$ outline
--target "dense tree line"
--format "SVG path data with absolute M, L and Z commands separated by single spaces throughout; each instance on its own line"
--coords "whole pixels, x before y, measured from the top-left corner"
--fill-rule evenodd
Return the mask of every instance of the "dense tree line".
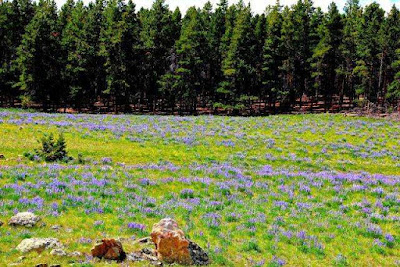
M 46 109 L 57 107 L 90 108 L 100 100 L 116 110 L 130 111 L 132 107 L 147 108 L 151 111 L 175 111 L 195 113 L 198 108 L 225 109 L 239 111 L 247 107 L 254 100 L 264 101 L 270 110 L 289 109 L 303 96 L 323 98 L 325 104 L 329 106 L 334 96 L 339 98 L 341 104 L 345 96 L 356 101 L 360 99 L 377 104 L 394 104 L 400 97 L 400 11 L 394 6 L 387 14 L 376 2 L 362 8 L 357 0 L 348 0 L 343 13 L 333 2 L 326 13 L 314 6 L 312 0 L 300 0 L 291 7 L 280 5 L 279 1 L 261 14 L 253 14 L 250 7 L 241 1 L 235 5 L 228 5 L 227 0 L 221 0 L 215 10 L 209 2 L 202 8 L 191 7 L 183 17 L 179 9 L 172 11 L 163 0 L 155 0 L 151 9 L 136 10 L 134 2 L 117 0 L 97 0 L 85 6 L 82 1 L 69 0 L 58 10 L 53 0 L 41 0 L 37 3 L 27 0 L 1 1 L 0 8 L 0 94 L 2 102 L 13 104 L 18 98 L 25 106 L 32 102 L 39 103 Z

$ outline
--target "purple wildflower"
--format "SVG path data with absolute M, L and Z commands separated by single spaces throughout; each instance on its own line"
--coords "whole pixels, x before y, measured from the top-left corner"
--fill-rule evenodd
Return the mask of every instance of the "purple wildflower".
M 129 229 L 136 230 L 144 231 L 146 227 L 145 225 L 139 223 L 129 222 L 127 226 Z

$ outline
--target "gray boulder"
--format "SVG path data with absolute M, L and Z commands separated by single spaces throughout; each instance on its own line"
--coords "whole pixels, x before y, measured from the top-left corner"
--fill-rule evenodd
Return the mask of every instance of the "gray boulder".
M 25 239 L 15 248 L 19 251 L 23 253 L 27 253 L 32 251 L 36 251 L 39 253 L 43 252 L 46 249 L 50 249 L 61 248 L 63 247 L 59 240 L 55 238 L 27 238 L 29 239 Z
M 20 212 L 22 213 L 18 213 L 11 218 L 9 222 L 9 225 L 13 226 L 17 226 L 32 227 L 37 224 L 40 220 L 40 217 L 30 212 Z

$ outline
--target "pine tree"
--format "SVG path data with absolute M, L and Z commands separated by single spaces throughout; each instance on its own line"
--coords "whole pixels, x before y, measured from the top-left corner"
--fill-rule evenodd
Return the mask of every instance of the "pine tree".
M 396 52 L 400 47 L 400 13 L 396 6 L 394 5 L 389 13 L 384 25 L 379 33 L 379 36 L 382 49 L 380 56 L 380 60 L 379 81 L 379 86 L 381 90 L 381 94 L 384 98 L 383 105 L 386 104 L 385 98 L 387 95 L 390 84 L 396 74 L 396 69 L 392 68 L 397 64 L 392 65 L 397 58 L 397 54 Z
M 393 62 L 392 67 L 397 72 L 394 76 L 394 80 L 393 81 L 390 85 L 387 92 L 386 96 L 388 99 L 393 101 L 394 100 L 398 101 L 400 98 L 400 49 L 398 49 L 397 52 L 397 56 L 395 61 Z
M 75 7 L 75 1 L 73 0 L 67 0 L 63 6 L 61 8 L 59 15 L 59 25 L 60 29 L 64 29 L 69 21 L 71 20 L 72 13 Z
M 217 8 L 212 15 L 208 32 L 208 35 L 210 47 L 209 55 L 210 59 L 210 79 L 211 79 L 209 87 L 210 87 L 210 101 L 217 102 L 216 95 L 217 97 L 217 90 L 218 86 L 223 79 L 222 64 L 224 51 L 225 47 L 225 43 L 223 43 L 223 39 L 226 31 L 226 26 L 230 24 L 230 19 L 229 21 L 227 16 L 228 8 L 228 4 L 227 0 L 220 0 Z
M 378 34 L 380 31 L 385 19 L 385 11 L 376 3 L 372 3 L 366 7 L 359 25 L 359 32 L 360 36 L 357 47 L 357 54 L 359 58 L 353 72 L 360 80 L 356 87 L 356 95 L 362 95 L 370 101 L 375 102 L 379 96 L 378 84 L 379 78 L 380 60 L 379 55 L 382 50 Z
M 282 72 L 281 70 L 283 62 L 283 56 L 282 58 L 283 51 L 281 35 L 283 19 L 281 14 L 282 10 L 279 0 L 273 7 L 268 7 L 266 19 L 266 28 L 267 30 L 266 37 L 263 49 L 262 82 L 263 84 L 261 93 L 264 97 L 268 96 L 269 107 L 273 106 L 275 109 L 275 104 L 278 98 L 281 99 L 285 96 L 285 92 L 283 91 L 282 76 Z
M 252 63 L 253 61 L 254 77 L 253 76 L 254 82 L 252 88 L 250 88 L 250 94 L 261 98 L 261 89 L 263 80 L 262 73 L 264 59 L 263 56 L 263 49 L 265 44 L 266 36 L 266 18 L 264 14 L 260 15 L 256 15 L 253 20 L 254 33 L 252 37 L 254 38 L 253 42 L 253 49 L 251 57 L 253 58 Z
M 129 0 L 125 11 L 122 16 L 123 22 L 126 26 L 125 30 L 122 36 L 122 49 L 125 56 L 126 74 L 126 80 L 128 85 L 127 89 L 124 94 L 124 99 L 125 111 L 130 111 L 130 107 L 131 99 L 140 92 L 140 63 L 141 58 L 140 43 L 140 27 L 138 18 L 136 12 L 136 7 L 132 0 Z M 177 19 L 181 20 L 180 19 L 180 15 L 176 13 Z
M 238 5 L 238 14 L 233 29 L 229 47 L 225 59 L 224 57 L 222 68 L 224 76 L 224 80 L 220 85 L 218 92 L 225 95 L 225 103 L 225 108 L 233 109 L 235 113 L 244 108 L 247 99 L 249 98 L 247 85 L 252 83 L 251 77 L 254 72 L 251 60 L 251 49 L 253 38 L 252 37 L 251 17 L 250 7 L 244 5 L 241 0 Z
M 105 59 L 100 53 L 100 46 L 101 42 L 100 38 L 101 30 L 103 26 L 104 22 L 104 16 L 103 16 L 105 5 L 105 0 L 96 0 L 96 2 L 89 3 L 87 15 L 87 20 L 84 26 L 83 30 L 86 35 L 85 41 L 87 42 L 88 46 L 87 57 L 86 57 L 88 69 L 87 72 L 89 76 L 90 87 L 86 88 L 91 91 L 89 94 L 91 98 L 88 104 L 93 105 L 98 99 L 106 89 L 107 85 L 106 81 L 105 64 Z
M 153 4 L 149 12 L 142 12 L 141 21 L 142 24 L 141 39 L 145 51 L 144 64 L 142 64 L 142 83 L 147 97 L 149 101 L 150 109 L 154 111 L 159 90 L 159 81 L 169 68 L 168 59 L 171 55 L 174 44 L 178 35 L 176 31 L 177 25 L 172 23 L 172 13 L 169 9 L 164 0 L 156 0 Z M 179 23 L 177 20 L 175 23 Z
M 105 59 L 106 80 L 107 86 L 103 93 L 108 96 L 113 100 L 114 107 L 114 111 L 118 113 L 118 104 L 127 91 L 129 91 L 129 85 L 126 78 L 127 76 L 126 55 L 123 49 L 123 36 L 126 30 L 126 25 L 123 20 L 122 16 L 126 8 L 125 4 L 120 0 L 109 0 L 104 11 L 104 26 L 101 30 L 100 39 L 100 53 Z
M 282 45 L 282 64 L 281 68 L 282 72 L 282 86 L 280 90 L 281 99 L 280 104 L 281 109 L 288 109 L 291 104 L 294 103 L 296 97 L 295 92 L 295 56 L 296 58 L 295 51 L 296 46 L 294 43 L 295 28 L 294 24 L 293 11 L 286 7 L 285 7 L 282 13 L 283 20 L 282 25 L 281 35 Z
M 393 103 L 398 102 L 400 98 L 400 12 L 394 5 L 387 19 L 386 36 L 385 41 L 387 52 L 387 58 L 390 59 L 387 64 L 391 64 L 388 69 L 387 78 L 388 88 L 386 93 L 386 97 Z M 398 106 L 399 111 L 400 110 L 400 106 Z M 393 62 L 389 61 L 393 59 Z M 393 54 L 393 49 L 395 51 Z
M 29 24 L 27 25 L 25 34 L 23 36 L 21 45 L 18 49 L 18 62 L 21 72 L 20 81 L 17 85 L 24 91 L 26 95 L 31 96 L 33 100 L 42 102 L 46 111 L 50 103 L 58 103 L 60 94 L 59 90 L 60 64 L 59 52 L 60 50 L 60 34 L 57 25 L 57 11 L 55 3 L 49 0 L 41 0 L 38 7 L 35 15 Z
M 343 84 L 341 87 L 341 91 L 340 95 L 342 98 L 345 94 L 352 99 L 355 97 L 355 87 L 358 82 L 355 74 L 354 73 L 354 69 L 358 60 L 357 50 L 357 46 L 360 35 L 359 31 L 360 27 L 359 26 L 361 22 L 362 10 L 359 3 L 359 0 L 348 0 L 346 3 L 344 11 L 345 11 L 345 15 L 343 21 L 344 27 L 343 31 L 343 35 L 341 47 L 341 53 L 343 56 L 343 60 L 340 67 L 338 71 L 339 75 L 342 76 Z
M 87 39 L 87 34 L 85 26 L 87 22 L 88 11 L 84 6 L 82 1 L 78 1 L 71 14 L 71 18 L 67 23 L 64 29 L 62 37 L 62 42 L 63 50 L 67 52 L 66 60 L 63 71 L 63 77 L 64 83 L 68 88 L 68 100 L 69 98 L 79 111 L 84 103 L 89 103 L 91 98 L 89 89 L 91 85 L 89 80 L 90 78 L 88 60 L 90 56 L 90 48 Z
M 58 18 L 58 31 L 61 35 L 61 43 L 60 58 L 60 62 L 61 66 L 66 66 L 68 62 L 68 58 L 69 54 L 68 47 L 64 46 L 65 40 L 65 32 L 67 24 L 71 21 L 72 15 L 73 10 L 74 12 L 75 6 L 75 0 L 68 0 L 61 8 Z M 65 75 L 64 67 L 61 71 L 61 77 L 63 82 L 59 84 L 63 87 L 59 90 L 61 94 L 60 97 L 64 102 L 64 108 L 68 105 L 70 90 L 70 81 Z
M 222 62 L 227 56 L 233 33 L 238 14 L 239 13 L 238 9 L 236 5 L 230 5 L 226 12 L 225 19 L 224 32 L 222 37 L 221 40 L 220 48 L 221 58 L 222 59 L 221 63 L 222 65 Z
M 187 110 L 193 113 L 196 111 L 197 103 L 197 96 L 201 93 L 204 88 L 205 72 L 206 70 L 204 62 L 205 54 L 204 52 L 207 44 L 204 30 L 201 15 L 197 9 L 193 7 L 187 11 L 182 28 L 182 34 L 176 44 L 177 62 L 177 66 L 173 73 L 168 73 L 162 80 L 163 90 L 166 91 L 172 101 L 177 100 L 179 101 L 180 112 L 182 112 L 182 108 L 185 106 Z
M 199 20 L 201 24 L 200 30 L 203 37 L 201 40 L 202 42 L 199 48 L 199 52 L 202 56 L 203 65 L 201 69 L 201 80 L 200 91 L 198 95 L 198 99 L 202 100 L 200 104 L 202 108 L 206 108 L 210 103 L 214 97 L 215 89 L 215 75 L 218 75 L 217 72 L 221 68 L 218 68 L 218 53 L 215 52 L 219 50 L 217 50 L 216 43 L 213 42 L 215 32 L 213 23 L 214 15 L 212 3 L 208 1 L 200 11 L 199 14 Z
M 17 49 L 21 42 L 22 36 L 24 34 L 26 25 L 30 22 L 34 14 L 34 6 L 30 0 L 15 0 L 11 2 L 6 1 L 0 3 L 0 94 L 4 97 L 9 98 L 9 102 L 12 106 L 14 104 L 14 100 L 19 94 L 18 88 L 13 86 L 19 81 L 19 71 L 16 60 L 17 56 Z
M 302 98 L 303 94 L 308 93 L 311 83 L 311 65 L 310 63 L 312 55 L 312 40 L 310 37 L 312 32 L 311 27 L 311 21 L 314 11 L 313 5 L 312 1 L 306 0 L 298 0 L 297 4 L 293 7 L 292 20 L 294 31 L 292 43 L 290 49 L 295 49 L 292 52 L 294 56 L 293 60 L 294 68 L 293 76 L 295 89 L 290 96 L 291 103 L 295 102 L 296 98 Z
M 172 40 L 178 40 L 180 36 L 181 32 L 182 22 L 182 14 L 178 6 L 174 11 L 171 16 L 171 28 Z
M 336 71 L 339 66 L 341 57 L 340 49 L 343 28 L 341 15 L 340 15 L 335 3 L 330 4 L 328 12 L 319 28 L 320 36 L 320 42 L 314 50 L 313 59 L 313 64 L 312 64 L 314 71 L 313 75 L 316 81 L 315 86 L 317 96 L 320 94 L 324 95 L 326 107 L 330 106 L 332 96 L 338 93 L 337 89 L 339 86 L 337 82 L 337 76 Z
M 9 28 L 9 24 L 11 12 L 11 4 L 8 2 L 1 2 L 0 5 L 0 93 L 1 97 L 0 100 L 2 105 L 5 100 L 5 96 L 9 96 L 11 93 L 10 77 L 9 72 L 12 53 L 9 49 L 11 45 L 11 31 Z
M 222 60 L 221 56 L 223 52 L 222 41 L 226 32 L 226 29 L 233 25 L 234 17 L 234 12 L 232 7 L 229 13 L 229 18 L 228 15 L 228 4 L 227 0 L 220 0 L 220 2 L 212 17 L 211 26 L 212 40 L 212 48 L 215 53 L 219 55 L 218 57 L 219 65 L 221 64 Z

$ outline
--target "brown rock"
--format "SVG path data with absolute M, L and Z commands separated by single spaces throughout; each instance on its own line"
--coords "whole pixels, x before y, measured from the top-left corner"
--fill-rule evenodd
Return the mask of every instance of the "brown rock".
M 91 253 L 93 257 L 102 258 L 109 260 L 113 260 L 120 261 L 124 260 L 126 258 L 126 254 L 123 249 L 122 244 L 114 239 L 103 239 L 100 243 L 97 244 L 91 249 Z
M 184 265 L 191 265 L 193 262 L 189 250 L 189 241 L 185 237 L 183 231 L 179 227 L 176 221 L 170 218 L 165 218 L 167 219 L 162 219 L 159 223 L 154 225 L 152 231 L 151 236 L 152 240 L 155 244 L 157 257 L 162 261 L 169 263 L 178 263 Z

